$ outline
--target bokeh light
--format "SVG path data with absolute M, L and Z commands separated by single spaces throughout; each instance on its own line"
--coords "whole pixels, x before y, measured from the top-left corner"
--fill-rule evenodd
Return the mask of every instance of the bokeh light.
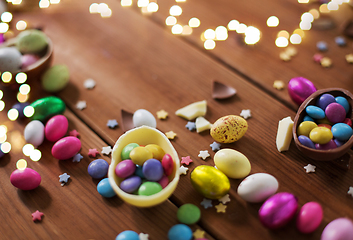
M 9 30 L 9 26 L 8 23 L 2 22 L 0 24 L 0 33 L 4 33 L 8 31 Z
M 3 153 L 7 153 L 11 151 L 11 144 L 8 142 L 3 142 L 1 145 L 1 150 Z
M 275 42 L 275 45 L 278 47 L 287 47 L 289 42 L 288 43 L 288 39 L 284 37 L 278 37 Z
M 137 6 L 141 8 L 143 7 L 147 7 L 149 3 L 149 0 L 138 0 L 137 2 Z
M 183 26 L 182 36 L 183 35 L 191 35 L 193 31 L 191 27 L 188 25 L 187 25 Z
M 245 33 L 246 29 L 247 29 L 247 25 L 243 23 L 240 23 L 237 28 L 236 31 L 238 33 Z
M 301 36 L 298 34 L 292 34 L 290 37 L 290 42 L 293 44 L 300 44 L 302 40 Z
M 12 79 L 12 74 L 10 72 L 6 71 L 2 73 L 1 78 L 4 83 L 9 83 Z
M 182 8 L 180 6 L 176 5 L 175 5 L 171 7 L 169 11 L 169 14 L 172 16 L 180 16 L 182 13 Z
M 32 117 L 35 112 L 35 109 L 31 106 L 26 106 L 23 111 L 24 115 L 29 118 L 30 117 Z
M 289 34 L 286 30 L 280 30 L 282 31 L 278 32 L 277 37 L 283 37 L 287 39 L 289 39 L 290 35 Z
M 19 159 L 16 164 L 16 168 L 20 170 L 25 170 L 23 169 L 27 168 L 27 161 L 23 159 Z
M 21 94 L 19 91 L 17 95 L 17 100 L 21 103 L 27 102 L 27 101 L 29 97 L 29 95 L 27 94 Z
M 16 29 L 20 31 L 25 30 L 27 27 L 27 23 L 25 21 L 21 20 L 17 22 L 16 25 Z
M 177 35 L 182 33 L 183 31 L 183 26 L 179 24 L 175 24 L 171 29 L 172 34 L 173 34 Z
M 147 7 L 147 11 L 151 13 L 157 12 L 159 8 L 158 4 L 156 2 L 152 2 L 150 3 L 149 3 Z
M 228 23 L 227 27 L 229 31 L 235 31 L 238 27 L 240 23 L 238 23 L 240 22 L 236 20 L 232 20 Z
M 30 157 L 30 159 L 33 161 L 39 161 L 41 158 L 42 155 L 40 151 L 41 150 L 35 149 L 31 152 Z
M 121 6 L 125 7 L 133 5 L 132 4 L 132 0 L 121 0 Z
M 24 95 L 28 94 L 30 91 L 30 86 L 27 84 L 22 84 L 19 88 L 19 92 Z
M 20 73 L 17 73 L 15 79 L 17 83 L 21 84 L 26 82 L 27 78 L 27 77 L 26 73 L 22 72 L 18 72 Z
M 172 26 L 176 24 L 177 23 L 177 19 L 173 16 L 169 16 L 165 19 L 167 20 L 165 21 L 167 26 Z
M 11 22 L 11 21 L 13 17 L 12 13 L 8 12 L 3 12 L 1 15 L 1 21 L 3 22 L 7 22 L 5 23 Z
M 18 110 L 13 108 L 9 110 L 7 114 L 9 120 L 14 121 L 18 118 L 19 114 Z
M 25 144 L 22 149 L 22 151 L 24 155 L 29 157 L 30 156 L 32 151 L 34 150 L 34 146 L 31 144 Z
M 222 26 L 218 26 L 215 30 L 215 39 L 219 41 L 223 41 L 227 39 L 228 37 L 228 31 L 226 27 Z
M 277 27 L 279 25 L 279 21 L 278 17 L 274 16 L 270 16 L 267 20 L 267 26 L 270 27 Z
M 194 17 L 190 19 L 188 23 L 191 28 L 195 28 L 199 27 L 201 23 L 199 19 L 195 17 Z
M 40 0 L 39 3 L 39 7 L 42 8 L 47 8 L 51 5 L 50 4 L 49 0 Z
M 89 12 L 92 13 L 98 13 L 98 3 L 92 3 L 89 8 Z
M 210 50 L 214 49 L 216 45 L 215 41 L 211 39 L 207 39 L 204 43 L 204 47 L 206 50 Z
M 205 40 L 206 39 L 213 39 L 211 40 L 215 39 L 216 35 L 215 31 L 212 29 L 207 29 L 204 33 Z
M 5 105 L 4 101 L 0 100 L 0 111 L 4 111 L 3 110 L 5 106 Z

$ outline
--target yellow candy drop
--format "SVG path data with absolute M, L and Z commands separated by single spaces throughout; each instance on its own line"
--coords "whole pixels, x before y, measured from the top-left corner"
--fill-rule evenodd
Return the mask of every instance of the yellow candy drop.
M 132 161 L 134 163 L 138 165 L 142 166 L 145 161 L 149 159 L 153 158 L 153 154 L 147 148 L 139 146 L 139 147 L 134 148 L 130 153 L 130 158 Z
M 165 154 L 164 150 L 158 145 L 156 144 L 149 144 L 144 147 L 146 148 L 153 154 L 153 158 L 158 160 L 162 160 L 162 159 Z
M 309 135 L 312 129 L 316 128 L 317 126 L 317 124 L 315 122 L 311 121 L 303 121 L 305 122 L 300 123 L 299 127 L 298 125 L 297 134 L 298 136 L 303 135 L 307 136 L 308 138 L 309 136 Z
M 325 127 L 316 127 L 311 131 L 309 136 L 311 140 L 315 143 L 324 144 L 328 143 L 333 137 L 331 130 Z

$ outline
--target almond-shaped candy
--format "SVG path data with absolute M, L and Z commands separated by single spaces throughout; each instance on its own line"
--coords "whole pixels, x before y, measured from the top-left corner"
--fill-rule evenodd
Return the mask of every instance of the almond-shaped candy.
M 61 139 L 56 142 L 53 146 L 51 152 L 54 157 L 59 160 L 64 160 L 69 159 L 73 157 L 80 151 L 81 147 L 81 141 L 77 138 L 72 136 L 68 136 Z
M 230 115 L 219 118 L 214 124 L 213 123 L 210 133 L 213 139 L 218 142 L 223 143 L 231 143 L 236 141 L 243 137 L 246 132 L 248 128 L 248 126 L 247 121 L 243 118 L 239 116 L 235 115 Z
M 47 140 L 54 142 L 64 137 L 68 129 L 68 121 L 66 117 L 62 115 L 56 115 L 48 120 L 45 126 L 45 136 Z
M 36 188 L 40 185 L 41 181 L 41 177 L 39 173 L 34 170 L 29 168 L 24 168 L 26 169 L 17 169 L 11 173 L 10 177 L 10 181 L 12 185 L 22 190 L 32 190 Z
M 30 104 L 34 109 L 35 110 L 33 115 L 30 120 L 39 120 L 43 122 L 44 121 L 55 115 L 62 114 L 65 110 L 65 104 L 60 98 L 53 96 L 49 96 L 37 100 Z
M 26 142 L 31 144 L 35 147 L 37 147 L 42 144 L 42 143 L 44 140 L 44 131 L 45 127 L 44 127 L 43 123 L 37 120 L 32 120 L 34 121 L 30 121 L 26 126 L 24 130 L 24 137 L 26 141 Z

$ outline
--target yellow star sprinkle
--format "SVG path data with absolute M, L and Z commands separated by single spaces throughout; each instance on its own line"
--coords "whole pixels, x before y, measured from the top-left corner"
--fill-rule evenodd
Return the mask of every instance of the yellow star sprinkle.
M 287 47 L 285 51 L 285 53 L 289 55 L 290 56 L 295 56 L 297 53 L 297 51 L 295 47 L 291 46 L 289 47 Z
M 327 67 L 327 68 L 332 66 L 332 60 L 330 58 L 326 57 L 325 57 L 321 59 L 320 63 L 322 67 Z
M 217 210 L 217 213 L 221 212 L 225 213 L 226 211 L 227 206 L 221 203 L 219 203 L 219 204 L 215 206 Z
M 168 139 L 174 139 L 176 135 L 177 136 L 178 135 L 174 132 L 172 131 L 168 131 L 170 132 L 166 132 L 165 135 L 166 135 Z
M 168 116 L 168 112 L 166 112 L 166 111 L 162 109 L 163 110 L 158 111 L 157 114 L 157 118 L 160 119 L 166 119 Z
M 205 232 L 205 231 L 199 229 L 195 229 L 197 230 L 193 233 L 193 235 L 195 239 L 199 239 L 204 238 Z
M 281 80 L 275 80 L 273 84 L 273 87 L 278 90 L 283 90 L 284 88 L 284 82 Z
M 291 60 L 291 56 L 287 53 L 285 52 L 281 52 L 280 55 L 279 54 L 281 60 L 286 61 L 287 61 Z
M 351 64 L 353 64 L 353 54 L 352 53 L 345 56 L 347 62 Z

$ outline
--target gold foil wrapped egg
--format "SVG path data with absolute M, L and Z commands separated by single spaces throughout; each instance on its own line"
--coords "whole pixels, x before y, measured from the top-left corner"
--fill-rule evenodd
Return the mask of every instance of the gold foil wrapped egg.
M 231 143 L 236 141 L 243 137 L 246 132 L 248 128 L 248 126 L 247 121 L 243 118 L 239 116 L 235 115 L 228 115 L 218 119 L 212 126 L 210 133 L 213 139 L 218 142 L 223 143 Z
M 228 177 L 224 173 L 217 169 L 213 167 L 205 165 L 200 165 L 193 170 L 191 174 L 191 182 L 194 188 L 201 194 L 205 197 L 209 199 L 218 199 L 222 197 L 229 192 L 230 188 L 230 183 Z

